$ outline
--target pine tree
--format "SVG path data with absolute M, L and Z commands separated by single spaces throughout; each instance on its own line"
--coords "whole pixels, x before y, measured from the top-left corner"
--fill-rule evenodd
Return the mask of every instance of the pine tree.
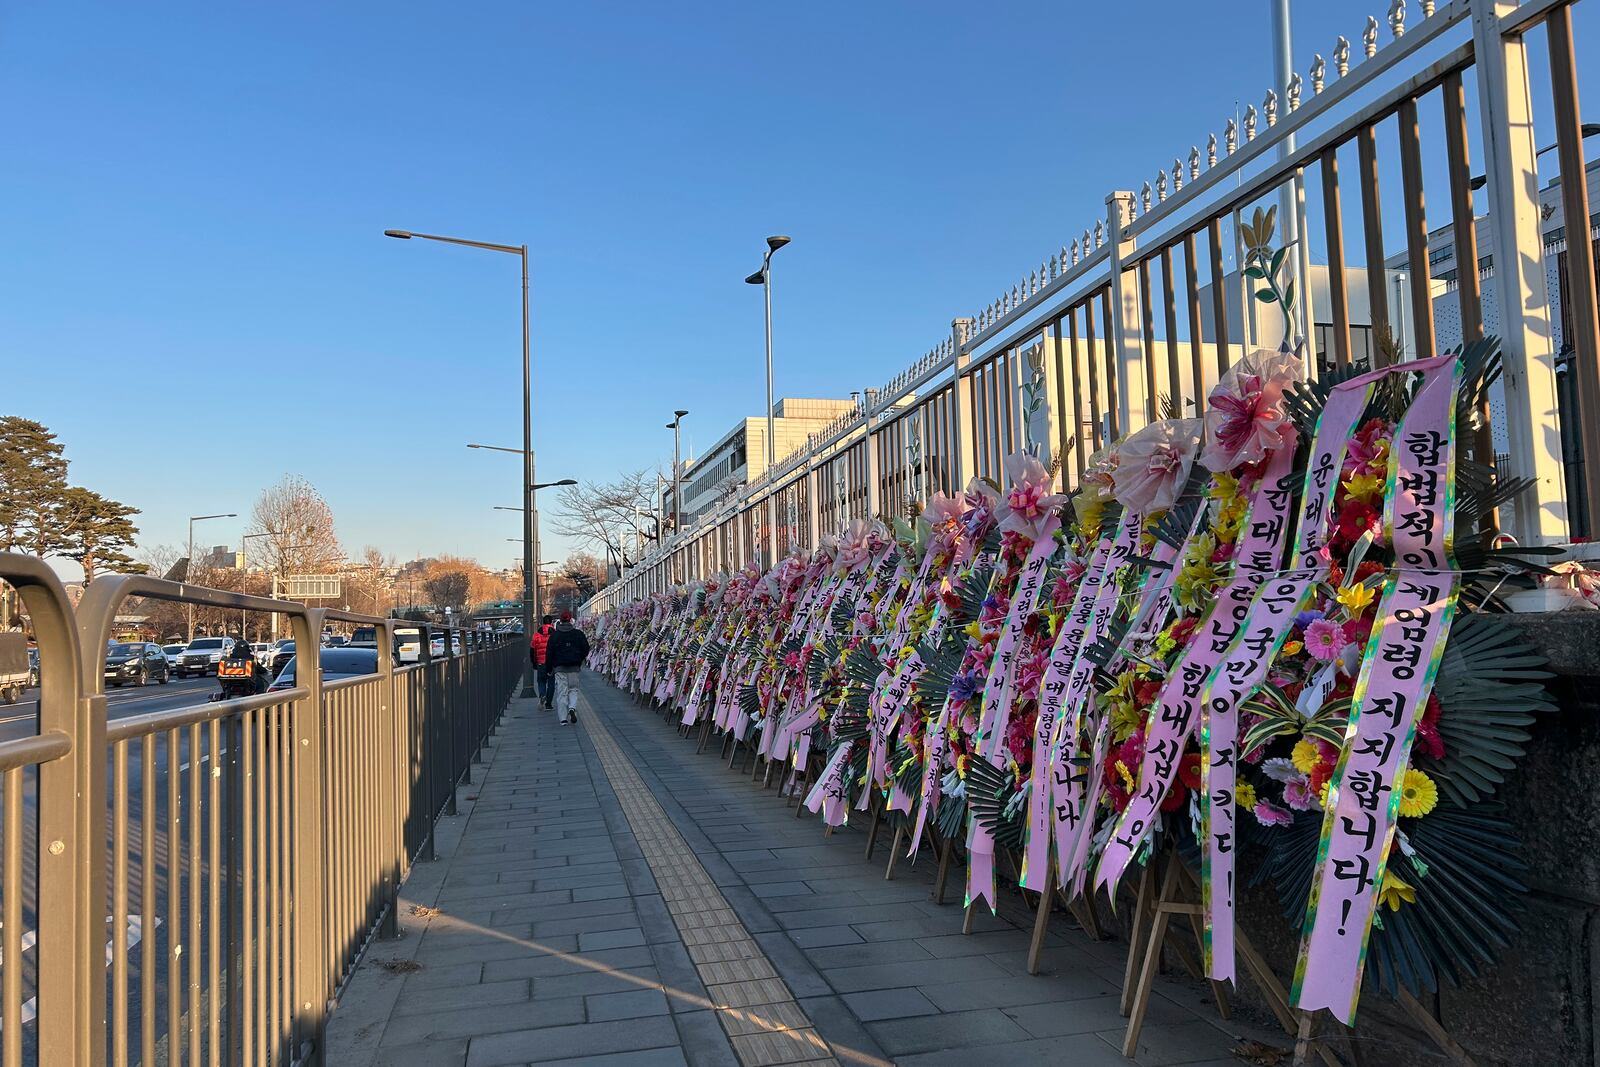
M 38 555 L 47 555 L 54 525 L 53 516 L 64 500 L 67 489 L 67 462 L 63 456 L 63 447 L 42 423 L 17 416 L 0 416 L 0 552 L 31 548 Z
M 130 519 L 140 510 L 106 498 L 91 490 L 74 486 L 67 489 L 57 515 L 57 525 L 52 537 L 51 554 L 74 560 L 82 566 L 84 585 L 90 584 L 98 570 L 126 573 L 144 573 L 147 568 L 125 552 L 133 546 L 139 530 Z

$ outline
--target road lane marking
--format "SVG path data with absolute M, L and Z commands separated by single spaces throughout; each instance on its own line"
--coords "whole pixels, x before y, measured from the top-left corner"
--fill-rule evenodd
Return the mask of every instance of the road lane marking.
M 140 943 L 142 936 L 142 916 L 130 915 L 127 920 L 126 943 L 130 952 Z M 23 1003 L 21 1010 L 21 1023 L 26 1026 L 37 1018 L 37 997 L 32 997 Z M 36 931 L 29 931 L 22 937 L 22 950 L 26 951 L 34 947 L 37 941 Z M 108 968 L 114 960 L 114 943 L 109 938 L 106 945 L 106 961 Z M 157 916 L 153 922 L 157 928 L 161 925 L 162 920 Z M 114 922 L 114 916 L 106 916 L 107 924 Z

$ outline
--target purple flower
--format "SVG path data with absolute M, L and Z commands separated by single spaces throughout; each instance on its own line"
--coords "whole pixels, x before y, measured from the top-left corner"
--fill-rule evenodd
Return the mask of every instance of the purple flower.
M 1295 617 L 1293 625 L 1304 631 L 1314 622 L 1323 618 L 1325 613 L 1321 610 L 1317 610 L 1313 609 L 1300 612 Z
M 958 702 L 964 702 L 970 700 L 976 693 L 978 686 L 978 677 L 976 672 L 960 672 L 954 677 L 949 693 L 949 699 Z
M 1263 826 L 1278 827 L 1292 825 L 1294 817 L 1291 813 L 1274 805 L 1269 801 L 1258 799 L 1252 813 Z

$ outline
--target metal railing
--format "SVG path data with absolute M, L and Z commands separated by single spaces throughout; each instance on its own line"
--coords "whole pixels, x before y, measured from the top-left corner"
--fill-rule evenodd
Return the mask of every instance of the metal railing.
M 0 745 L 0 1067 L 24 1064 L 320 1064 L 326 1015 L 370 938 L 395 929 L 398 888 L 413 861 L 432 859 L 435 820 L 449 813 L 522 674 L 525 644 L 416 622 L 381 619 L 136 576 L 101 576 L 74 610 L 55 575 L 35 557 L 0 554 L 0 577 L 19 591 L 40 647 L 38 732 Z M 251 697 L 110 719 L 104 680 L 106 651 L 116 615 L 131 597 L 285 615 L 295 640 L 296 686 Z M 324 682 L 319 635 L 330 619 L 375 627 L 378 672 Z M 397 664 L 395 628 L 419 630 L 419 663 Z M 431 657 L 431 637 L 441 634 L 444 655 Z
M 592 612 L 799 547 L 808 551 L 850 519 L 907 515 L 912 499 L 964 488 L 973 477 L 1001 478 L 1005 456 L 1031 443 L 1059 461 L 1063 487 L 1074 487 L 1093 451 L 1170 410 L 1202 415 L 1209 389 L 1245 351 L 1278 345 L 1283 333 L 1276 309 L 1258 302 L 1244 273 L 1255 209 L 1277 208 L 1275 240 L 1300 297 L 1290 330 L 1307 342 L 1310 373 L 1388 357 L 1375 342 L 1387 330 L 1409 360 L 1494 332 L 1503 343 L 1504 375 L 1491 412 L 1492 432 L 1471 442 L 1477 460 L 1508 456 L 1509 476 L 1534 480 L 1501 520 L 1523 544 L 1556 543 L 1600 531 L 1600 343 L 1594 256 L 1570 253 L 1559 239 L 1567 219 L 1592 221 L 1589 183 L 1600 171 L 1584 159 L 1571 0 L 1398 1 L 1330 45 L 1262 99 L 1144 173 L 1152 178 L 1108 195 L 1102 215 L 975 314 L 954 318 L 949 336 L 763 477 L 663 544 L 584 608 Z M 1572 378 L 1557 397 L 1557 354 Z M 1045 403 L 1030 416 L 1023 401 L 1030 391 Z M 1546 280 L 1560 274 L 1559 301 Z

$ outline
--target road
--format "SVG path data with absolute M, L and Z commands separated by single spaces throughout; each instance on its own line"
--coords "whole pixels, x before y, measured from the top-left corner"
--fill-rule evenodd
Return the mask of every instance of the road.
M 155 1036 L 158 1059 L 164 1052 L 170 1023 L 177 1022 L 180 1033 L 188 1028 L 187 1001 L 176 1006 L 179 1018 L 169 1014 L 167 999 L 169 955 L 167 918 L 176 902 L 168 899 L 168 744 L 162 739 L 155 744 L 152 785 L 154 822 L 153 851 L 156 878 L 155 945 L 147 944 L 140 917 L 139 889 L 143 857 L 141 830 L 143 779 L 141 741 L 127 745 L 128 836 L 120 842 L 127 861 L 129 881 L 128 922 L 122 938 L 128 947 L 129 982 L 127 1002 L 130 1062 L 139 1062 L 145 995 L 139 979 L 144 951 L 153 948 L 155 965 Z M 23 927 L 22 940 L 24 1059 L 31 1063 L 35 1053 L 36 908 L 35 843 L 37 831 L 36 774 L 26 774 L 23 792 Z M 107 721 L 154 712 L 176 710 L 202 704 L 218 689 L 215 678 L 198 678 L 145 687 L 110 689 L 107 699 Z M 190 791 L 196 779 L 190 773 L 189 730 L 182 730 L 177 739 L 180 841 L 184 846 L 173 888 L 188 905 Z M 38 690 L 29 690 L 17 705 L 0 705 L 0 742 L 29 736 L 37 732 Z M 201 944 L 186 949 L 188 913 L 186 905 L 177 934 L 179 962 L 209 970 L 208 928 L 202 932 Z M 199 812 L 203 844 L 213 814 L 208 793 L 209 775 L 200 772 Z M 202 856 L 197 890 L 201 916 L 209 910 L 209 856 Z M 201 730 L 201 766 L 211 761 L 207 731 Z M 110 903 L 108 898 L 107 963 L 111 958 Z M 116 781 L 108 774 L 108 800 Z M 206 1014 L 206 999 L 201 997 L 201 1016 Z M 186 988 L 180 975 L 178 989 Z

